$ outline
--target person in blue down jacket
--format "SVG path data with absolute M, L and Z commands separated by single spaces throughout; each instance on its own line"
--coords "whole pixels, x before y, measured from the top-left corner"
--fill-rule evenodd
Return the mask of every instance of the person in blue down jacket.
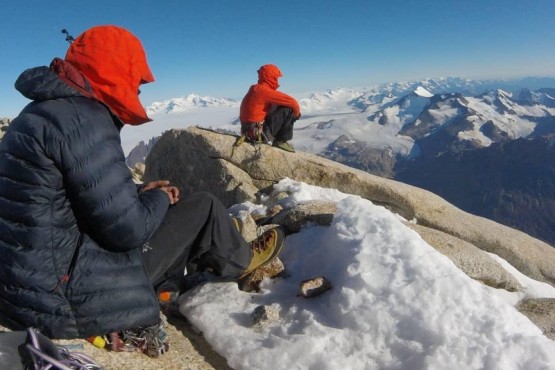
M 32 68 L 24 71 L 16 81 L 16 88 L 32 101 L 11 123 L 0 145 L 0 322 L 15 330 L 34 326 L 51 338 L 82 338 L 157 324 L 161 309 L 154 289 L 168 281 L 182 277 L 184 270 L 199 271 L 209 269 L 219 276 L 233 278 L 244 277 L 276 256 L 283 243 L 283 231 L 278 228 L 267 232 L 249 245 L 242 237 L 221 203 L 207 192 L 194 193 L 180 199 L 179 190 L 164 179 L 139 186 L 134 184 L 120 142 L 120 130 L 124 124 L 137 125 L 150 121 L 138 98 L 140 84 L 154 81 L 141 42 L 127 30 L 114 26 L 98 26 L 87 30 L 72 42 L 64 59 L 55 58 L 49 66 Z

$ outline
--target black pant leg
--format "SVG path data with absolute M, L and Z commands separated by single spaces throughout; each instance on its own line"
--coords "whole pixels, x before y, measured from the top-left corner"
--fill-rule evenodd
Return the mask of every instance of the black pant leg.
M 252 255 L 250 246 L 239 233 L 222 203 L 209 192 L 198 192 L 186 196 L 170 208 L 162 224 L 149 241 L 143 248 L 142 254 L 145 266 L 152 283 L 156 286 L 168 278 L 182 276 L 185 268 L 190 272 L 202 271 L 208 268 L 212 269 L 215 274 L 224 277 L 239 277 L 244 271 L 250 262 Z
M 264 124 L 264 131 L 269 141 L 290 141 L 293 137 L 293 125 L 296 120 L 293 114 L 293 109 L 283 106 L 278 106 L 276 109 L 267 115 Z

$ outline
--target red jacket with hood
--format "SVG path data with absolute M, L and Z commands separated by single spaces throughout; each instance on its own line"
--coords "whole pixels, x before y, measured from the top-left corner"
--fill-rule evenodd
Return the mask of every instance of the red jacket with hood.
M 278 78 L 282 76 L 281 72 L 278 67 L 272 64 L 265 64 L 258 71 L 258 83 L 251 86 L 249 90 L 243 99 L 240 108 L 240 120 L 242 123 L 253 122 L 260 122 L 264 121 L 267 114 L 271 110 L 273 105 L 279 105 L 286 106 L 292 109 L 295 117 L 300 116 L 300 106 L 296 99 L 284 93 L 277 91 L 278 86 Z
M 99 26 L 91 29 L 77 37 L 68 50 L 65 59 L 81 73 L 85 76 L 93 91 L 95 98 L 108 106 L 112 112 L 125 124 L 138 125 L 151 121 L 147 116 L 138 96 L 139 85 L 152 82 L 154 78 L 148 66 L 144 50 L 139 39 L 123 28 L 112 26 Z

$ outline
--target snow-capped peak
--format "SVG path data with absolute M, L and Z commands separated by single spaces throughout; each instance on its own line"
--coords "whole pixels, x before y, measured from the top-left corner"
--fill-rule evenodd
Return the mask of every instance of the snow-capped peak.
M 433 96 L 434 95 L 423 87 L 422 86 L 418 86 L 414 91 L 415 94 L 419 96 L 428 98 Z
M 235 100 L 227 98 L 216 98 L 207 96 L 203 97 L 196 94 L 189 94 L 189 95 L 182 97 L 170 99 L 162 102 L 154 102 L 146 108 L 148 115 L 161 112 L 170 113 L 189 111 L 196 108 L 219 107 L 233 107 L 238 106 L 238 102 Z
M 356 90 L 344 88 L 339 88 L 337 89 L 331 89 L 321 93 L 315 93 L 306 98 L 300 100 L 300 104 L 303 112 L 308 113 L 314 111 L 321 111 L 322 109 L 326 109 L 330 111 L 341 111 L 349 109 L 347 102 L 359 97 L 363 94 Z

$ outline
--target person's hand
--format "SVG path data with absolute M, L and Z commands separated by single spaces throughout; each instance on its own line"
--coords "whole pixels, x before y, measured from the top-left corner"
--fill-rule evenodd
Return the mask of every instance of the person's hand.
M 171 206 L 179 201 L 179 189 L 174 186 L 170 186 L 170 181 L 166 180 L 157 180 L 147 183 L 142 189 L 142 191 L 146 191 L 157 188 L 165 192 L 168 196 Z

